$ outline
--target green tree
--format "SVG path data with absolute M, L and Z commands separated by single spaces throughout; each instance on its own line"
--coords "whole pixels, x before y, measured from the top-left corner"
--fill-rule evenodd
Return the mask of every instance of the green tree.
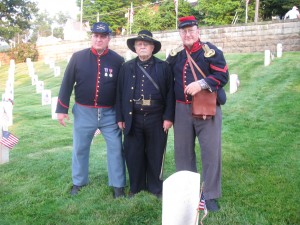
M 83 21 L 88 21 L 90 25 L 97 22 L 98 17 L 100 21 L 105 22 L 109 24 L 114 33 L 119 33 L 123 27 L 127 27 L 128 22 L 126 17 L 125 19 L 125 14 L 128 13 L 130 7 L 132 1 L 133 2 L 134 10 L 136 14 L 141 5 L 146 4 L 150 2 L 156 2 L 152 1 L 132 0 L 134 1 L 126 0 L 122 1 L 108 0 L 83 0 Z M 81 5 L 81 0 L 77 0 L 77 6 L 80 7 Z
M 4 38 L 6 40 L 12 39 L 16 34 L 22 32 L 22 31 L 30 28 L 30 19 L 31 21 L 33 15 L 38 11 L 37 6 L 35 2 L 33 2 L 25 0 L 1 0 L 0 3 L 0 37 Z
M 32 34 L 31 42 L 36 42 L 38 37 L 40 36 L 42 37 L 46 37 L 52 35 L 52 30 L 51 26 L 53 23 L 53 17 L 52 19 L 47 11 L 40 12 L 42 13 L 37 14 L 34 20 L 33 19 L 31 25 L 33 32 L 33 36 Z
M 288 10 L 290 10 L 294 5 L 299 7 L 300 5 L 300 1 L 298 0 L 260 0 L 260 16 L 262 20 L 271 20 L 272 15 L 273 16 L 277 16 L 277 15 L 282 18 Z
M 241 1 L 239 0 L 199 0 L 197 9 L 198 8 L 204 18 L 203 19 L 203 23 L 207 24 L 208 25 L 217 25 L 230 24 L 232 21 L 234 17 L 236 10 L 240 7 Z

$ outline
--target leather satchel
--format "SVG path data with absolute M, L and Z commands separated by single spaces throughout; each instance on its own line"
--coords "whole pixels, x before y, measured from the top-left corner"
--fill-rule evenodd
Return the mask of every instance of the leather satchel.
M 192 116 L 196 118 L 202 119 L 204 120 L 212 118 L 216 113 L 217 93 L 215 92 L 210 92 L 209 90 L 205 89 L 199 92 L 193 96 L 192 101 L 191 107 L 192 111 Z M 188 59 L 195 81 L 197 81 L 198 80 L 196 74 L 194 70 L 193 63 L 195 66 L 204 78 L 206 77 L 202 70 L 201 70 L 191 57 L 188 52 L 186 52 Z

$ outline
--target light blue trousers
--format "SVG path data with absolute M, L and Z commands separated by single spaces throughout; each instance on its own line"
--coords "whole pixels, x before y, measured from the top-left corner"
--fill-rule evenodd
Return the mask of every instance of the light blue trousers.
M 124 187 L 126 182 L 125 167 L 125 162 L 122 147 L 122 134 L 116 122 L 115 108 L 91 108 L 75 104 L 72 110 L 74 116 L 73 139 L 72 169 L 72 176 L 73 184 L 80 186 L 85 185 L 89 182 L 88 178 L 89 168 L 89 156 L 91 143 L 97 128 L 99 128 L 105 140 L 107 149 L 107 165 L 109 186 L 118 187 Z

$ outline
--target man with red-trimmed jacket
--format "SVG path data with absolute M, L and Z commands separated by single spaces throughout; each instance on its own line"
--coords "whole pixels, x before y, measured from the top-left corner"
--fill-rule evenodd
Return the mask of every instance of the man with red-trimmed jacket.
M 122 57 L 115 52 L 109 49 L 108 45 L 111 39 L 111 31 L 107 23 L 101 22 L 93 24 L 91 41 L 92 47 L 74 53 L 65 71 L 58 98 L 56 113 L 60 124 L 66 126 L 65 119 L 69 119 L 68 115 L 71 92 L 75 89 L 75 103 L 72 110 L 74 116 L 73 137 L 72 170 L 72 175 L 73 185 L 71 191 L 71 195 L 76 195 L 82 187 L 88 184 L 89 160 L 90 146 L 96 130 L 100 130 L 106 142 L 107 150 L 108 184 L 114 188 L 114 197 L 116 198 L 124 196 L 125 176 L 125 162 L 122 152 L 122 134 L 116 122 L 115 101 L 116 95 L 117 81 L 119 70 L 124 61 Z
M 176 49 L 171 52 L 167 60 L 171 66 L 174 76 L 174 88 L 176 103 L 174 126 L 174 140 L 176 171 L 187 170 L 197 172 L 195 148 L 195 138 L 197 137 L 201 148 L 202 170 L 202 179 L 204 182 L 203 191 L 206 202 L 207 209 L 210 211 L 219 211 L 217 199 L 221 197 L 221 136 L 222 114 L 220 105 L 225 104 L 226 96 L 223 87 L 228 81 L 228 68 L 222 52 L 211 43 L 202 43 L 199 37 L 200 33 L 197 21 L 194 16 L 187 16 L 179 19 L 179 32 L 182 42 L 182 47 Z M 192 96 L 205 89 L 207 89 L 212 92 L 217 92 L 216 113 L 212 118 L 196 118 L 192 116 L 191 107 Z M 194 69 L 198 80 L 196 82 L 192 72 L 191 66 L 188 62 L 187 54 L 189 54 L 206 76 L 205 79 L 196 68 Z

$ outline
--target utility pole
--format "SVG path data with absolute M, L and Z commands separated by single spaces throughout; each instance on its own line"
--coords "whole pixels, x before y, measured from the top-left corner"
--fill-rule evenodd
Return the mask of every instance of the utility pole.
M 249 0 L 246 0 L 246 6 L 245 19 L 245 23 L 247 23 L 248 17 L 248 6 Z
M 255 17 L 254 22 L 257 23 L 258 22 L 259 14 L 259 2 L 260 4 L 259 0 L 256 0 L 255 11 Z
M 80 31 L 82 31 L 82 24 L 83 10 L 83 0 L 81 0 L 81 6 L 80 19 Z

